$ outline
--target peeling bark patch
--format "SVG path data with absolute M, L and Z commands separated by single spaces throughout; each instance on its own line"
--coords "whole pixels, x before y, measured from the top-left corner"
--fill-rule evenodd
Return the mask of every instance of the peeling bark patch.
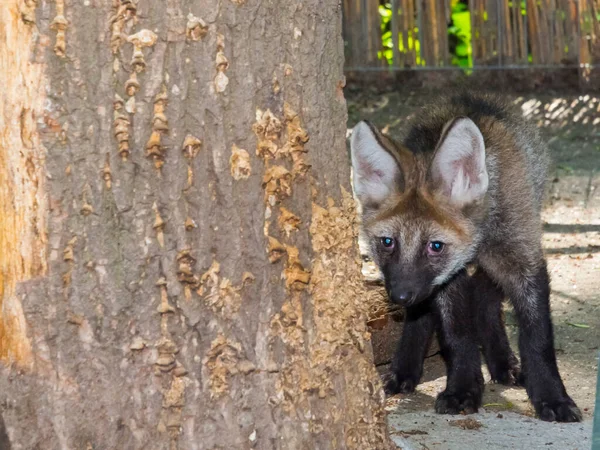
M 41 118 L 47 116 L 44 112 L 45 91 L 44 64 L 32 63 L 31 51 L 35 28 L 29 25 L 33 19 L 33 2 L 22 3 L 16 0 L 7 0 L 0 6 L 0 62 L 0 86 L 0 187 L 0 268 L 0 360 L 6 364 L 15 363 L 23 367 L 30 367 L 32 352 L 20 299 L 16 296 L 16 289 L 19 282 L 46 275 L 47 269 L 47 199 L 45 193 L 46 174 L 44 165 L 45 151 L 40 141 L 35 117 Z
M 284 166 L 274 165 L 267 168 L 265 171 L 262 182 L 265 190 L 265 198 L 268 203 L 273 206 L 285 197 L 290 197 L 292 190 L 291 184 L 292 182 L 292 175 Z
M 130 76 L 128 79 L 125 84 L 125 92 L 126 92 L 128 96 L 132 97 L 136 95 L 140 88 L 140 85 L 137 78 L 137 74 L 135 71 L 130 74 Z
M 188 134 L 184 140 L 182 150 L 186 158 L 191 159 L 195 158 L 199 152 L 201 148 L 202 144 L 201 140 L 193 136 Z
M 130 114 L 135 114 L 136 110 L 136 108 L 135 97 L 130 97 L 127 101 L 125 105 L 125 110 Z
M 153 228 L 156 233 L 157 239 L 161 247 L 164 247 L 164 233 L 165 223 L 160 214 L 156 202 L 155 202 L 152 207 L 155 214 L 155 221 L 153 225 Z
M 84 216 L 88 216 L 94 212 L 93 207 L 92 205 L 88 203 L 86 191 L 86 190 L 90 189 L 88 185 L 87 188 L 83 193 L 82 203 L 83 203 L 80 213 Z
M 104 166 L 102 170 L 102 177 L 105 183 L 105 187 L 108 189 L 112 189 L 112 173 L 110 163 L 110 155 L 108 154 L 107 153 Z
M 135 94 L 140 90 L 140 85 L 137 79 L 137 75 L 135 71 L 133 71 L 128 79 L 125 84 L 125 91 L 130 98 L 129 98 L 125 104 L 125 109 L 128 113 L 132 115 L 136 113 L 136 103 Z
M 185 404 L 185 389 L 190 382 L 186 377 L 174 376 L 171 380 L 170 386 L 163 396 L 162 412 L 158 427 L 159 431 L 168 433 L 170 440 L 170 448 L 174 450 L 178 448 L 178 442 L 182 427 L 182 415 Z
M 194 172 L 193 174 L 192 160 L 197 156 L 201 149 L 202 144 L 201 140 L 192 135 L 188 134 L 184 140 L 182 148 L 183 153 L 188 161 L 187 174 L 187 188 L 191 187 L 193 184 Z M 186 220 L 186 229 L 191 230 L 191 228 L 188 228 L 188 223 Z
M 264 160 L 275 159 L 278 149 L 275 143 L 279 138 L 282 130 L 282 125 L 280 120 L 268 109 L 264 112 L 257 108 L 256 115 L 256 121 L 253 126 L 253 130 L 258 139 L 256 154 Z
M 156 286 L 159 287 L 161 300 L 159 305 L 156 310 L 161 314 L 175 313 L 175 308 L 170 305 L 168 298 L 167 285 L 166 278 L 162 277 L 156 282 Z
M 271 332 L 271 339 L 277 336 L 287 345 L 295 349 L 300 349 L 304 344 L 303 312 L 301 303 L 297 295 L 285 301 L 281 308 L 280 312 L 276 313 L 273 317 L 270 324 Z M 286 373 L 293 375 L 294 368 L 290 367 L 282 372 L 282 378 L 286 379 Z M 278 390 L 284 391 L 286 383 L 280 381 Z M 304 364 L 306 363 L 292 358 L 292 367 L 294 363 Z M 291 408 L 292 396 L 286 401 Z M 299 370 L 298 375 L 303 374 Z
M 65 4 L 64 0 L 56 0 L 56 15 L 53 20 L 51 24 L 51 28 L 57 32 L 55 45 L 54 47 L 54 51 L 56 55 L 62 58 L 66 58 L 66 31 L 68 24 L 64 14 Z
M 256 278 L 251 272 L 247 272 L 247 271 L 243 273 L 242 278 L 242 287 L 246 285 L 246 284 L 250 284 L 254 282 Z
M 281 90 L 281 87 L 279 82 L 275 73 L 273 74 L 272 85 L 273 93 L 278 95 Z
M 288 103 L 284 103 L 284 114 L 286 122 L 287 140 L 284 146 L 283 151 L 291 156 L 293 163 L 292 174 L 296 177 L 298 176 L 303 177 L 307 172 L 309 167 L 305 161 L 304 156 L 305 150 L 304 145 L 308 142 L 309 138 L 307 132 L 301 127 L 299 115 L 294 111 Z
M 337 374 L 344 374 L 343 381 L 349 391 L 362 393 L 344 401 L 344 414 L 331 414 L 328 422 L 308 420 L 308 431 L 317 434 L 322 433 L 326 427 L 345 422 L 344 447 L 353 449 L 372 448 L 387 448 L 383 395 L 375 395 L 382 392 L 372 361 L 366 355 L 369 333 L 366 325 L 367 307 L 362 300 L 364 289 L 360 269 L 361 265 L 355 247 L 357 232 L 353 197 L 342 188 L 342 200 L 339 206 L 331 198 L 324 207 L 313 203 L 310 230 L 313 254 L 311 271 L 304 269 L 299 259 L 298 248 L 283 244 L 288 260 L 284 273 L 288 297 L 280 310 L 271 320 L 271 339 L 278 338 L 287 346 L 287 356 L 277 381 L 277 396 L 272 398 L 271 404 L 280 406 L 286 412 L 298 414 L 310 410 L 315 394 L 321 399 L 334 398 L 340 381 Z M 306 318 L 302 309 L 302 291 L 307 291 L 311 297 L 311 334 L 307 334 L 303 325 Z
M 196 228 L 197 228 L 197 225 L 195 221 L 189 217 L 187 217 L 184 224 L 186 231 L 191 231 Z
M 179 351 L 176 344 L 172 339 L 169 331 L 167 317 L 175 310 L 168 304 L 167 289 L 167 282 L 163 276 L 155 283 L 161 290 L 161 304 L 158 309 L 161 314 L 161 337 L 156 344 L 158 356 L 155 362 L 157 373 L 169 376 L 169 388 L 163 391 L 163 399 L 160 417 L 157 428 L 159 432 L 168 433 L 171 449 L 177 449 L 179 437 L 182 431 L 182 413 L 185 406 L 185 390 L 190 381 L 184 377 L 187 373 L 187 369 L 175 358 Z M 139 348 L 144 349 L 145 343 Z
M 206 297 L 205 300 L 210 307 L 215 311 L 221 311 L 226 317 L 230 317 L 234 313 L 238 311 L 241 305 L 242 299 L 239 293 L 240 289 L 232 285 L 230 279 L 223 278 L 220 282 L 218 291 L 215 296 L 211 291 Z
M 275 238 L 271 236 L 267 236 L 268 238 L 268 246 L 267 251 L 270 263 L 274 263 L 280 260 L 285 254 L 287 250 L 285 246 Z
M 124 111 L 124 100 L 117 94 L 115 94 L 115 98 L 113 103 L 114 113 L 113 128 L 114 126 L 114 136 L 118 144 L 118 152 L 123 161 L 127 161 L 130 153 L 129 135 L 130 121 L 127 115 Z
M 169 303 L 167 289 L 167 280 L 162 276 L 155 284 L 160 289 L 161 301 L 157 309 L 161 316 L 161 338 L 154 344 L 159 354 L 155 362 L 156 373 L 163 376 L 169 383 L 169 387 L 163 390 L 163 397 L 161 413 L 157 428 L 159 432 L 168 433 L 171 449 L 177 449 L 179 437 L 182 431 L 182 413 L 185 406 L 185 390 L 190 380 L 184 377 L 187 373 L 186 369 L 177 359 L 179 349 L 171 337 L 168 325 L 168 317 L 176 311 Z M 147 345 L 141 338 L 137 337 L 129 348 L 133 350 L 143 350 Z
M 139 351 L 144 349 L 147 345 L 146 343 L 141 337 L 137 336 L 138 337 L 135 337 L 130 345 L 130 350 L 135 351 Z
M 366 323 L 368 306 L 363 302 L 364 285 L 361 276 L 361 263 L 354 248 L 357 238 L 357 230 L 354 200 L 349 192 L 341 188 L 342 200 L 339 206 L 330 198 L 325 208 L 313 203 L 310 231 L 314 256 L 309 290 L 314 300 L 313 319 L 317 331 L 311 343 L 311 381 L 327 396 L 334 388 L 336 366 L 347 375 L 345 379 L 350 391 L 355 389 L 365 392 L 382 392 L 372 361 L 362 355 L 370 338 Z M 380 444 L 375 448 L 385 448 L 385 420 L 383 396 L 361 395 L 356 402 L 350 400 L 347 413 L 355 415 L 356 427 L 347 427 L 346 444 L 350 449 L 373 448 L 374 443 Z M 341 329 L 349 330 L 346 334 L 335 332 Z M 372 380 L 377 380 L 377 385 L 372 384 Z
M 66 271 L 63 275 L 63 286 L 65 289 L 65 296 L 67 291 L 71 284 L 72 273 L 75 261 L 73 248 L 77 241 L 77 237 L 75 235 L 67 244 L 67 245 L 63 251 L 63 261 L 67 263 L 68 267 Z
M 249 153 L 244 149 L 240 149 L 233 143 L 232 150 L 232 154 L 230 158 L 231 175 L 235 180 L 246 179 L 250 176 L 251 172 L 250 157 Z
M 344 92 L 344 88 L 346 85 L 346 80 L 345 76 L 342 76 L 342 79 L 338 81 L 337 85 L 336 94 L 339 100 L 341 101 L 345 101 Z
M 113 0 L 112 7 L 112 14 L 109 20 L 111 31 L 111 38 L 110 43 L 113 54 L 117 53 L 122 42 L 122 38 L 124 27 L 127 22 L 137 22 L 137 5 L 131 0 Z
M 73 237 L 68 243 L 64 250 L 63 251 L 63 260 L 66 262 L 74 262 L 74 252 L 73 247 L 77 241 L 77 237 Z
M 289 104 L 285 101 L 283 123 L 269 110 L 263 111 L 259 109 L 256 112 L 256 121 L 253 126 L 253 130 L 258 140 L 257 145 L 256 154 L 266 162 L 272 159 L 277 159 L 281 157 L 289 157 L 292 162 L 292 168 L 291 173 L 294 178 L 299 177 L 303 177 L 307 173 L 309 166 L 305 161 L 304 155 L 306 151 L 304 147 L 310 138 L 301 125 L 300 117 Z M 283 126 L 285 123 L 285 133 L 283 133 Z
M 288 238 L 293 231 L 297 231 L 301 221 L 299 217 L 292 213 L 287 209 L 283 207 L 280 207 L 280 213 L 278 219 L 278 224 L 281 231 L 285 233 Z
M 257 147 L 256 154 L 260 157 L 265 160 L 270 159 L 274 159 L 278 151 L 278 147 L 273 141 L 267 140 L 262 140 L 258 142 Z
M 190 13 L 187 17 L 186 32 L 186 36 L 188 40 L 197 41 L 201 40 L 208 32 L 208 27 L 204 21 L 201 18 L 197 17 Z
M 292 246 L 286 246 L 286 250 L 288 255 L 288 259 L 287 266 L 284 271 L 284 276 L 287 290 L 301 291 L 307 288 L 310 280 L 310 272 L 306 270 L 300 261 L 299 256 L 299 252 L 297 248 Z
M 149 139 L 146 145 L 146 157 L 153 159 L 156 168 L 160 169 L 164 163 L 166 150 L 161 141 L 162 135 L 167 134 L 169 130 L 168 122 L 165 113 L 165 109 L 168 99 L 166 87 L 163 85 L 160 93 L 155 97 L 154 104 L 154 113 L 152 121 L 152 131 Z
M 300 120 L 286 102 L 284 106 L 284 116 L 283 121 L 278 118 L 269 110 L 257 110 L 253 130 L 257 138 L 256 154 L 265 162 L 265 168 L 262 186 L 264 190 L 265 212 L 264 233 L 268 241 L 267 251 L 270 263 L 275 263 L 287 256 L 281 277 L 284 281 L 286 290 L 286 299 L 279 312 L 271 318 L 269 340 L 272 346 L 277 338 L 286 345 L 288 355 L 277 381 L 278 395 L 269 400 L 272 406 L 279 405 L 287 412 L 309 410 L 308 397 L 315 387 L 311 382 L 310 369 L 307 364 L 305 342 L 304 314 L 302 304 L 311 279 L 311 272 L 301 263 L 298 247 L 283 243 L 278 239 L 269 235 L 270 219 L 278 210 L 277 223 L 282 236 L 289 238 L 291 233 L 297 230 L 301 219 L 280 204 L 292 195 L 292 184 L 296 175 L 300 175 L 300 168 L 306 166 L 299 163 L 303 156 L 299 157 L 304 149 L 297 146 L 297 141 L 303 143 L 308 139 L 295 137 L 303 134 L 298 132 Z M 280 88 L 276 77 L 273 78 L 273 88 L 276 93 Z M 292 172 L 285 166 L 292 166 Z
M 242 297 L 240 293 L 247 279 L 243 277 L 241 286 L 235 287 L 229 279 L 220 276 L 220 264 L 214 260 L 209 269 L 201 276 L 200 283 L 200 287 L 196 293 L 202 297 L 204 301 L 215 313 L 219 313 L 226 317 L 230 317 L 239 311 L 242 301 Z
M 185 390 L 185 379 L 179 377 L 173 378 L 170 389 L 165 395 L 163 399 L 163 408 L 180 408 L 184 406 L 184 399 L 183 395 Z
M 175 367 L 175 356 L 178 352 L 177 346 L 175 344 L 167 335 L 169 333 L 163 333 L 163 337 L 158 341 L 157 346 L 158 351 L 159 355 L 156 361 L 156 365 L 158 366 L 159 370 L 163 372 L 167 372 L 171 370 Z
M 26 24 L 35 24 L 35 10 L 37 6 L 37 0 L 24 0 L 20 6 L 20 11 L 22 20 Z
M 211 265 L 207 271 L 202 275 L 200 281 L 202 285 L 199 291 L 199 295 L 203 295 L 207 287 L 210 288 L 218 285 L 220 268 L 220 264 L 217 261 L 213 261 Z
M 127 41 L 133 44 L 134 48 L 132 58 L 130 63 L 135 72 L 141 72 L 145 70 L 146 64 L 143 53 L 142 48 L 147 47 L 152 47 L 156 42 L 157 36 L 154 32 L 144 29 L 137 33 L 127 37 Z
M 224 36 L 219 34 L 217 37 L 217 52 L 215 61 L 215 65 L 217 73 L 214 79 L 214 84 L 216 92 L 220 93 L 224 92 L 227 87 L 229 80 L 225 73 L 229 66 L 228 60 L 225 56 L 224 51 L 225 46 L 224 43 Z
M 200 278 L 194 272 L 194 267 L 196 263 L 196 259 L 191 255 L 190 250 L 186 249 L 179 252 L 177 256 L 177 265 L 178 263 L 177 276 L 179 281 L 184 287 L 184 294 L 187 301 L 191 300 L 192 294 L 192 290 L 200 288 Z
M 228 378 L 238 372 L 237 364 L 240 359 L 241 345 L 238 343 L 226 338 L 221 333 L 211 342 L 211 347 L 203 361 L 203 363 L 209 371 L 209 385 L 211 392 L 211 397 L 220 397 L 227 393 L 229 386 Z

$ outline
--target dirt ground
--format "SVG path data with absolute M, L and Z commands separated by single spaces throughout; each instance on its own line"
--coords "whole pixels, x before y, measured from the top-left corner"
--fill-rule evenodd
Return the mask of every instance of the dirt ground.
M 583 411 L 585 421 L 590 423 L 594 411 L 600 330 L 600 96 L 552 93 L 529 95 L 506 94 L 527 119 L 536 122 L 546 138 L 554 164 L 550 172 L 546 206 L 543 212 L 544 228 L 544 244 L 552 280 L 552 294 L 551 299 L 558 363 L 567 390 Z M 362 119 L 368 119 L 392 136 L 399 131 L 402 125 L 421 105 L 436 101 L 439 93 L 415 91 L 411 92 L 374 93 L 359 90 L 347 92 L 349 112 L 349 128 Z M 403 414 L 431 413 L 435 396 L 445 385 L 445 371 L 441 359 L 433 347 L 426 362 L 423 380 L 414 394 L 396 396 L 388 399 L 388 410 L 397 415 L 390 418 L 390 428 L 394 431 L 393 421 Z M 532 417 L 533 410 L 523 389 L 487 384 L 484 399 L 484 411 L 497 413 L 516 413 Z M 394 344 L 401 330 L 401 321 L 388 320 L 381 330 L 374 330 L 374 352 L 378 366 L 382 373 L 386 371 Z M 507 305 L 507 327 L 513 348 L 517 350 L 517 334 L 516 319 Z M 455 448 L 450 445 L 434 446 L 418 432 L 402 442 L 405 447 L 411 439 L 423 446 L 413 448 Z M 581 428 L 583 434 L 574 440 L 585 440 L 580 448 L 589 448 L 589 428 Z M 545 444 L 547 448 L 577 448 L 556 438 L 553 445 Z M 364 266 L 367 277 L 376 278 L 376 272 L 368 261 Z M 509 448 L 502 446 L 486 445 L 480 448 Z

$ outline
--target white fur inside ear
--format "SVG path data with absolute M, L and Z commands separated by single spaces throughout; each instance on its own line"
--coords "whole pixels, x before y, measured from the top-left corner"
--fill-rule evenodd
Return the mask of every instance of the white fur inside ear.
M 443 192 L 448 196 L 451 203 L 460 207 L 477 200 L 483 197 L 487 191 L 489 180 L 485 162 L 485 148 L 484 139 L 477 125 L 471 120 L 467 118 L 459 118 L 447 125 L 447 129 L 438 147 L 431 169 L 434 182 L 441 187 Z
M 364 122 L 359 122 L 353 129 L 351 140 L 351 152 L 354 190 L 359 201 L 363 204 L 379 204 L 389 196 L 392 192 L 400 172 L 396 161 L 391 154 L 381 146 L 371 128 Z

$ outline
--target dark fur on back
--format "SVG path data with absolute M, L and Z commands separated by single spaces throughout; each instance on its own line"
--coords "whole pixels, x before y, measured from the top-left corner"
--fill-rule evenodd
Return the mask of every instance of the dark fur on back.
M 492 117 L 498 120 L 506 119 L 510 106 L 498 97 L 483 94 L 477 95 L 465 92 L 448 98 L 443 98 L 440 102 L 423 109 L 409 124 L 409 128 L 406 136 L 403 140 L 404 145 L 414 153 L 431 152 L 436 146 L 443 128 L 447 121 L 456 116 L 463 116 L 468 117 L 476 123 L 481 122 L 482 117 Z M 439 104 L 446 105 L 444 109 L 440 109 Z

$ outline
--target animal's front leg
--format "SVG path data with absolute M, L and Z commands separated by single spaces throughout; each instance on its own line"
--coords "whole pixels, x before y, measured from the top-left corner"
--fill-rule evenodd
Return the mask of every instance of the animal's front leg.
M 434 328 L 434 316 L 431 310 L 429 302 L 405 308 L 406 312 L 402 337 L 393 359 L 390 376 L 385 385 L 385 390 L 388 395 L 413 392 L 418 384 L 422 375 L 424 358 L 429 347 Z
M 538 269 L 525 276 L 525 271 L 516 272 L 515 276 L 505 281 L 505 290 L 513 302 L 519 323 L 519 345 L 526 389 L 530 399 L 540 419 L 547 421 L 576 422 L 582 419 L 582 414 L 566 391 L 558 371 L 553 339 L 553 328 L 551 318 L 549 301 L 550 287 L 545 261 L 541 261 Z
M 481 268 L 472 278 L 473 286 L 474 306 L 477 311 L 477 328 L 480 342 L 489 372 L 493 381 L 499 383 L 507 385 L 521 384 L 520 367 L 519 362 L 512 350 L 507 336 L 503 318 L 502 305 L 503 293 Z
M 460 274 L 437 297 L 436 302 L 440 323 L 438 334 L 442 356 L 445 362 L 447 370 L 447 382 L 446 389 L 438 395 L 435 404 L 435 411 L 442 414 L 475 413 L 481 405 L 484 383 L 481 368 L 481 359 L 478 345 L 474 314 L 472 306 L 469 279 L 466 274 Z

